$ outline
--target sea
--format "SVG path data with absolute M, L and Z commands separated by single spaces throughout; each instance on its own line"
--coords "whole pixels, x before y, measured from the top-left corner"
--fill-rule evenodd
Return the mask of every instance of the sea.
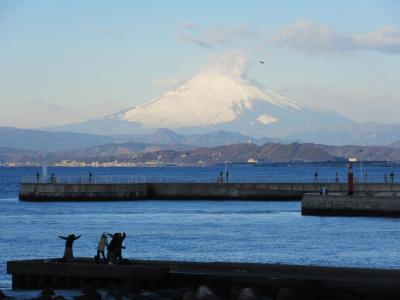
M 101 233 L 126 232 L 127 236 L 123 256 L 134 259 L 151 259 L 162 260 L 248 262 L 383 268 L 400 268 L 400 219 L 375 217 L 326 217 L 302 216 L 300 211 L 301 203 L 297 201 L 197 201 L 164 201 L 98 202 L 50 202 L 42 203 L 22 202 L 18 200 L 19 184 L 22 179 L 43 172 L 41 167 L 0 167 L 0 290 L 11 292 L 11 276 L 6 273 L 6 261 L 11 260 L 62 257 L 65 242 L 57 236 L 74 233 L 83 235 L 74 243 L 74 255 L 82 257 L 94 257 Z M 48 167 L 46 171 L 62 178 L 85 178 L 92 172 L 93 180 L 107 177 L 111 180 L 122 177 L 140 178 L 144 181 L 217 181 L 220 172 L 229 171 L 229 182 L 312 182 L 316 171 L 320 182 L 334 182 L 337 174 L 339 181 L 346 181 L 347 167 L 345 162 L 333 163 L 284 163 L 248 165 L 219 165 L 208 167 L 110 167 L 104 168 L 72 167 Z M 400 165 L 376 162 L 370 163 L 356 163 L 353 169 L 356 177 L 365 179 L 366 172 L 368 182 L 383 182 L 385 174 L 394 173 L 394 181 L 400 181 Z

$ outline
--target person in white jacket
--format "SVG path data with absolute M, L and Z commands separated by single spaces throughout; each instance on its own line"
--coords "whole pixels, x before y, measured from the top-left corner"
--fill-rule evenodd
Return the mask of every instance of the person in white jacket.
M 100 254 L 101 254 L 103 258 L 105 263 L 107 263 L 107 259 L 105 255 L 105 249 L 108 245 L 108 241 L 107 234 L 106 232 L 103 232 L 100 238 L 97 249 L 96 262 L 99 263 L 100 258 Z

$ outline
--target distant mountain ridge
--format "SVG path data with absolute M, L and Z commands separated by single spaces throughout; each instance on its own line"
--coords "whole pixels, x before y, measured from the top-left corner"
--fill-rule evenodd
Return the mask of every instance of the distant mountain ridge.
M 194 146 L 205 147 L 213 147 L 223 145 L 227 145 L 241 143 L 253 143 L 259 145 L 269 142 L 286 143 L 290 143 L 276 138 L 271 138 L 265 137 L 258 139 L 250 136 L 246 136 L 236 132 L 226 131 L 222 130 L 209 132 L 202 134 L 195 134 L 187 135 L 179 134 L 169 129 L 165 128 L 160 128 L 146 138 L 145 140 L 147 143 L 158 144 L 185 144 Z
M 116 137 L 68 132 L 50 132 L 41 130 L 27 129 L 23 129 L 11 127 L 0 127 L 0 147 L 6 147 L 18 149 L 23 149 L 35 151 L 58 151 L 77 148 L 85 147 L 119 141 L 123 142 L 127 140 Z
M 169 149 L 176 149 L 175 145 L 180 145 L 195 146 L 204 146 L 209 147 L 229 144 L 249 142 L 260 144 L 267 142 L 285 142 L 278 139 L 271 139 L 266 137 L 261 139 L 257 139 L 234 132 L 224 131 L 218 131 L 202 134 L 186 135 L 178 134 L 171 130 L 163 128 L 157 130 L 150 134 L 134 135 L 113 135 L 109 136 L 77 133 L 71 132 L 52 132 L 40 130 L 22 129 L 10 127 L 0 127 L 0 147 L 5 147 L 28 150 L 49 152 L 69 150 L 114 143 L 121 143 L 132 142 L 150 145 L 164 145 L 163 149 L 166 149 L 165 145 L 170 145 Z
M 392 142 L 386 145 L 386 146 L 396 148 L 400 148 L 400 140 L 396 140 Z
M 36 164 L 53 164 L 84 163 L 89 165 L 106 163 L 110 165 L 116 164 L 145 165 L 186 165 L 199 166 L 226 163 L 269 162 L 323 162 L 346 161 L 350 157 L 355 157 L 360 160 L 367 161 L 387 161 L 400 162 L 400 149 L 388 147 L 367 146 L 333 146 L 307 143 L 303 144 L 297 143 L 286 144 L 268 143 L 260 146 L 250 143 L 242 143 L 213 147 L 195 147 L 187 145 L 176 145 L 172 150 L 171 145 L 154 145 L 131 142 L 126 143 L 109 144 L 79 149 L 45 153 L 25 150 L 19 150 L 8 148 L 0 148 L 0 165 L 15 164 L 29 165 Z

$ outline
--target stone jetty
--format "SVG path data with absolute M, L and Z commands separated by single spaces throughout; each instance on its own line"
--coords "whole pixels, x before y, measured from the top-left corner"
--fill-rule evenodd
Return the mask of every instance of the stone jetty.
M 179 299 L 186 300 L 215 299 L 235 299 L 239 300 L 276 299 L 398 299 L 400 295 L 400 270 L 395 270 L 364 268 L 354 268 L 267 264 L 210 262 L 145 261 L 141 260 L 130 260 L 121 265 L 95 264 L 93 259 L 77 258 L 73 263 L 63 263 L 58 259 L 14 261 L 7 262 L 7 272 L 12 275 L 12 289 L 42 289 L 46 287 L 57 289 L 74 289 L 86 287 L 99 288 L 136 293 L 142 292 L 153 293 L 153 297 L 148 299 Z M 278 298 L 283 295 L 291 295 L 291 298 Z M 169 298 L 168 294 L 175 294 Z
M 122 183 L 118 184 L 112 183 L 90 183 L 21 183 L 19 197 L 23 201 L 110 201 L 133 200 L 177 200 L 181 199 L 186 200 L 302 200 L 304 193 L 309 193 L 318 192 L 321 184 L 325 185 L 331 193 L 346 193 L 348 188 L 347 183 Z M 389 193 L 400 193 L 400 183 L 379 183 L 357 184 L 354 184 L 354 192 L 365 193 L 369 191 Z
M 312 194 L 305 194 L 302 201 L 302 215 L 329 216 L 369 216 L 392 217 L 400 217 L 400 194 L 395 193 L 382 193 L 378 194 L 374 193 L 357 193 L 352 195 L 342 194 L 330 194 L 326 195 Z

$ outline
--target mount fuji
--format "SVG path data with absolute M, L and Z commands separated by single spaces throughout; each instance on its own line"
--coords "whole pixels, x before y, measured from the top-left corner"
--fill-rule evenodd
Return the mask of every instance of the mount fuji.
M 311 109 L 303 106 L 290 99 L 268 89 L 260 83 L 248 78 L 239 72 L 226 72 L 219 70 L 209 70 L 201 73 L 188 80 L 176 89 L 166 93 L 145 104 L 136 106 L 114 114 L 80 123 L 54 127 L 49 130 L 58 130 L 97 134 L 144 134 L 153 132 L 158 128 L 168 128 L 182 134 L 199 134 L 212 131 L 224 130 L 238 132 L 242 134 L 259 138 L 265 136 L 290 140 L 298 140 L 318 142 L 322 142 L 326 139 L 332 143 L 331 134 L 341 137 L 340 129 L 353 124 L 351 120 L 334 112 Z

